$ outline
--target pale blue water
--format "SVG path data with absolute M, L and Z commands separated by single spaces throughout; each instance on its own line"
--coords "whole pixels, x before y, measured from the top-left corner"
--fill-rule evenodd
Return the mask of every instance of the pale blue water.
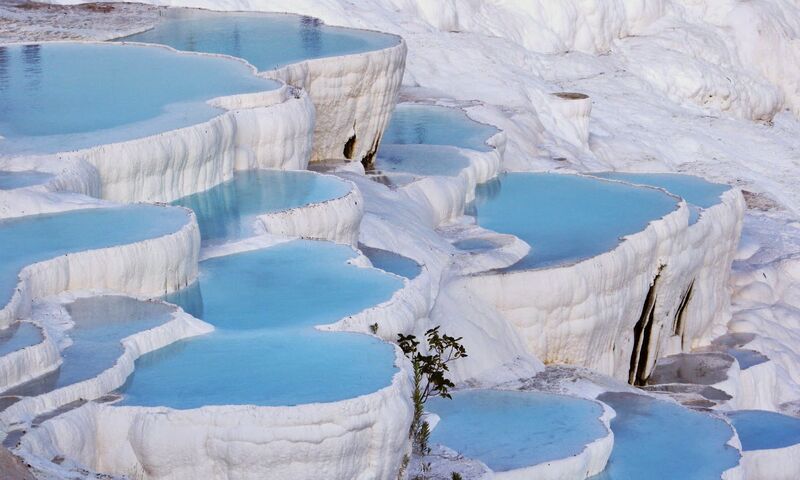
M 453 148 L 425 145 L 382 145 L 375 159 L 375 169 L 383 173 L 407 173 L 420 176 L 456 176 L 461 171 L 469 166 L 470 162 L 468 158 Z
M 696 223 L 703 209 L 707 208 L 720 203 L 722 194 L 730 189 L 729 185 L 713 183 L 699 177 L 688 175 L 665 173 L 637 173 L 615 172 L 603 172 L 591 174 L 598 177 L 625 181 L 631 183 L 662 188 L 673 194 L 685 199 L 690 208 L 690 224 Z
M 51 174 L 33 171 L 18 171 L 14 172 L 8 171 L 0 171 L 0 190 L 8 190 L 30 186 L 42 183 L 53 177 Z M 0 140 L 0 146 L 2 141 Z
M 5 305 L 10 299 L 17 284 L 17 275 L 22 268 L 33 263 L 70 253 L 127 244 L 161 236 L 178 231 L 190 220 L 187 211 L 177 208 L 167 208 L 148 205 L 130 205 L 119 207 L 86 209 L 61 213 L 30 216 L 0 221 L 0 305 Z
M 34 396 L 95 377 L 112 366 L 124 351 L 121 340 L 135 333 L 156 327 L 170 320 L 174 307 L 160 303 L 141 301 L 129 297 L 119 296 L 99 296 L 79 299 L 66 307 L 75 325 L 66 333 L 74 342 L 61 352 L 63 363 L 56 371 L 15 388 L 8 393 L 23 396 Z
M 298 207 L 312 203 L 325 201 L 345 196 L 350 190 L 350 186 L 337 178 L 306 171 L 287 171 L 253 170 L 236 173 L 234 179 L 202 192 L 176 200 L 174 204 L 188 207 L 195 212 L 200 228 L 202 237 L 205 242 L 214 243 L 242 238 L 253 234 L 253 226 L 257 216 L 267 213 Z
M 800 419 L 773 412 L 756 410 L 744 410 L 727 413 L 729 418 L 737 432 L 742 444 L 743 451 L 774 449 L 787 447 L 800 443 Z
M 182 409 L 225 404 L 290 405 L 317 402 L 331 402 L 370 393 L 389 385 L 395 371 L 393 346 L 367 335 L 323 332 L 313 329 L 315 325 L 331 323 L 387 300 L 402 286 L 400 279 L 376 270 L 359 268 L 345 263 L 354 256 L 350 248 L 325 242 L 294 241 L 269 248 L 209 259 L 201 263 L 200 293 L 184 295 L 182 299 L 197 311 L 197 301 L 202 302 L 202 318 L 217 327 L 213 333 L 178 343 L 142 357 L 137 363 L 135 372 L 123 389 L 122 405 L 165 406 Z
M 44 339 L 41 329 L 37 326 L 29 322 L 17 322 L 4 329 L 0 329 L 0 357 L 29 346 L 35 345 L 41 343 Z
M 0 153 L 12 154 L 66 151 L 141 137 L 202 122 L 219 114 L 221 110 L 204 103 L 209 99 L 226 95 L 276 89 L 279 83 L 255 76 L 250 68 L 241 62 L 223 58 L 181 54 L 163 48 L 114 44 L 45 43 L 41 44 L 0 46 L 0 136 L 7 137 L 0 141 Z
M 494 127 L 473 121 L 460 109 L 437 106 L 410 104 L 398 104 L 382 137 L 382 145 L 403 144 L 448 145 L 482 151 L 490 151 L 491 147 L 486 144 L 486 140 L 499 131 Z
M 741 369 L 744 370 L 756 365 L 758 365 L 769 361 L 769 357 L 764 355 L 759 352 L 753 350 L 738 348 L 731 348 L 726 350 L 726 352 L 737 360 Z
M 181 50 L 224 54 L 242 58 L 262 71 L 309 59 L 345 55 L 383 49 L 398 44 L 399 38 L 381 33 L 327 26 L 315 18 L 293 15 L 233 12 L 212 12 L 197 10 L 176 10 L 168 11 L 168 18 L 150 30 L 118 40 L 163 44 Z
M 480 460 L 497 472 L 518 469 L 578 454 L 589 443 L 606 435 L 605 428 L 599 419 L 603 412 L 602 407 L 593 402 L 577 398 L 543 393 L 487 390 L 471 390 L 454 393 L 452 400 L 437 398 L 430 399 L 426 408 L 440 416 L 441 420 L 431 434 L 430 443 L 444 445 L 467 457 Z
M 370 260 L 374 267 L 410 279 L 415 278 L 421 271 L 421 266 L 413 260 L 407 257 L 386 250 L 367 247 L 360 245 L 359 248 L 366 257 Z
M 547 267 L 579 261 L 614 249 L 620 241 L 621 237 L 642 231 L 652 221 L 660 218 L 677 208 L 676 199 L 656 190 L 573 175 L 538 173 L 510 173 L 478 186 L 473 207 L 479 225 L 490 230 L 515 235 L 532 246 L 531 253 L 509 269 L 515 270 Z
M 617 415 L 611 422 L 611 428 L 615 436 L 615 443 L 606 470 L 591 479 L 596 480 L 630 480 L 637 479 L 660 480 L 719 480 L 724 471 L 737 465 L 740 456 L 736 449 L 726 444 L 734 434 L 731 427 L 720 419 L 670 403 L 635 394 L 625 393 L 606 393 L 597 398 L 615 409 Z
M 489 240 L 477 238 L 470 238 L 468 239 L 460 240 L 453 243 L 453 246 L 461 250 L 468 251 L 484 251 L 493 249 L 497 248 L 497 245 Z

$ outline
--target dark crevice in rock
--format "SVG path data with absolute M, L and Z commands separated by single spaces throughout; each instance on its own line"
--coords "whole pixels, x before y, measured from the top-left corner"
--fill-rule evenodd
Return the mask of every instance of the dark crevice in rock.
M 684 337 L 687 306 L 691 300 L 693 292 L 694 279 L 692 281 L 681 299 L 680 303 L 674 318 L 673 329 L 673 333 L 681 337 L 681 348 L 684 349 Z
M 632 385 L 641 386 L 646 384 L 647 378 L 647 365 L 654 323 L 654 314 L 657 297 L 656 292 L 659 278 L 661 274 L 661 270 L 659 270 L 652 283 L 648 291 L 639 319 L 634 327 L 634 344 L 631 356 L 628 382 Z
M 352 159 L 356 150 L 357 138 L 354 133 L 347 141 L 344 146 L 343 150 L 343 154 L 346 159 Z

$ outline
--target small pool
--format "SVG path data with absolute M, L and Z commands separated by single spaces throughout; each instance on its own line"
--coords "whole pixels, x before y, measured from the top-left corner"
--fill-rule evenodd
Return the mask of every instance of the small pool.
M 29 346 L 35 345 L 41 343 L 44 339 L 41 329 L 32 323 L 28 322 L 17 322 L 4 329 L 0 329 L 0 357 Z
M 52 178 L 54 176 L 47 173 L 32 171 L 0 171 L 0 190 L 9 190 L 31 186 L 43 183 Z M 0 146 L 2 143 L 2 139 L 0 139 Z
M 769 357 L 753 350 L 740 348 L 729 348 L 724 352 L 734 357 L 737 361 L 741 370 L 745 370 L 755 366 L 769 361 Z
M 167 18 L 150 30 L 117 40 L 164 44 L 180 50 L 223 54 L 243 58 L 260 70 L 270 70 L 303 60 L 352 54 L 388 48 L 399 43 L 398 37 L 377 32 L 326 26 L 317 18 L 295 15 L 234 12 L 215 12 L 185 9 L 170 9 L 167 13 Z
M 773 412 L 756 410 L 744 410 L 727 413 L 729 418 L 737 431 L 744 451 L 786 448 L 800 443 L 800 419 Z
M 456 176 L 470 165 L 470 159 L 453 148 L 434 146 L 412 145 L 383 145 L 380 149 L 374 163 L 374 169 L 384 174 L 406 173 L 415 176 Z
M 477 187 L 475 200 L 472 207 L 479 225 L 488 229 L 517 236 L 531 246 L 530 253 L 509 269 L 519 270 L 549 267 L 576 262 L 615 249 L 622 237 L 643 231 L 651 221 L 661 218 L 677 208 L 677 199 L 657 190 L 601 180 L 583 176 L 542 173 L 508 173 Z
M 410 279 L 416 278 L 421 271 L 421 267 L 418 263 L 411 259 L 393 252 L 381 249 L 366 247 L 362 245 L 358 247 L 362 252 L 371 262 L 373 266 L 382 270 Z
M 206 103 L 209 99 L 222 96 L 276 89 L 280 84 L 256 76 L 250 67 L 239 61 L 217 57 L 183 54 L 157 47 L 94 43 L 44 43 L 38 44 L 0 46 L 0 138 L 0 154 L 51 153 L 134 139 L 203 122 L 219 114 L 221 110 Z
M 490 240 L 478 238 L 469 238 L 467 239 L 460 240 L 453 242 L 453 246 L 462 251 L 477 252 L 486 251 L 495 249 L 499 246 Z
M 195 212 L 203 240 L 210 244 L 243 238 L 254 234 L 254 225 L 259 215 L 299 207 L 313 203 L 325 201 L 345 196 L 351 189 L 349 184 L 337 178 L 306 171 L 289 171 L 254 170 L 236 173 L 233 179 L 208 190 L 179 199 L 173 204 L 187 207 Z
M 708 208 L 721 202 L 721 194 L 731 189 L 728 185 L 713 183 L 697 176 L 669 173 L 636 173 L 614 172 L 591 173 L 598 177 L 623 181 L 631 183 L 663 188 L 673 194 L 682 197 L 690 207 L 690 224 L 696 223 L 703 209 Z
M 174 311 L 174 307 L 162 303 L 143 301 L 123 296 L 110 295 L 82 298 L 66 306 L 75 325 L 66 333 L 74 342 L 61 352 L 63 363 L 56 371 L 15 388 L 7 394 L 22 396 L 34 396 L 95 377 L 114 365 L 124 351 L 121 340 L 133 334 L 156 327 L 169 321 Z
M 740 452 L 726 443 L 734 436 L 731 427 L 723 420 L 674 404 L 631 393 L 606 393 L 597 398 L 612 407 L 617 415 L 611 422 L 611 428 L 615 436 L 615 443 L 606 470 L 591 479 L 598 480 L 626 480 L 637 479 L 660 480 L 719 480 L 724 471 L 737 466 Z
M 397 105 L 382 138 L 382 145 L 405 144 L 446 145 L 482 151 L 492 150 L 485 142 L 499 131 L 495 128 L 472 120 L 460 109 L 429 105 L 407 103 Z
M 189 222 L 188 212 L 183 209 L 139 204 L 119 207 L 85 209 L 54 214 L 37 215 L 0 220 L 0 305 L 4 306 L 10 300 L 17 285 L 19 272 L 25 266 L 61 255 L 82 251 L 133 243 L 177 232 Z
M 347 264 L 355 256 L 351 248 L 331 243 L 298 240 L 268 248 L 214 258 L 202 262 L 199 282 L 194 286 L 199 292 L 182 296 L 190 310 L 198 311 L 197 301 L 202 302 L 202 318 L 217 329 L 208 335 L 182 341 L 142 357 L 137 362 L 135 372 L 123 388 L 122 405 L 161 406 L 183 409 L 212 405 L 246 404 L 270 406 L 339 401 L 374 392 L 390 384 L 396 371 L 394 347 L 368 335 L 317 331 L 313 326 L 331 323 L 388 300 L 402 285 L 401 279 L 374 269 L 366 269 Z
M 444 445 L 467 457 L 480 460 L 494 471 L 499 472 L 523 468 L 546 462 L 569 457 L 580 453 L 586 445 L 607 435 L 606 428 L 599 419 L 603 413 L 602 407 L 594 402 L 573 397 L 535 392 L 502 391 L 496 390 L 473 390 L 454 393 L 452 400 L 437 398 L 430 400 L 427 408 L 442 418 L 431 434 L 430 442 Z

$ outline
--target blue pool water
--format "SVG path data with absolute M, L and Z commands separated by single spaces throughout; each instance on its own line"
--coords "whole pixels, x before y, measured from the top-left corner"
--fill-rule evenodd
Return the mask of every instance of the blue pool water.
M 53 177 L 52 175 L 47 173 L 32 171 L 18 171 L 14 172 L 8 171 L 0 171 L 0 190 L 8 190 L 30 186 L 42 183 Z
M 591 479 L 596 480 L 626 480 L 637 479 L 660 480 L 719 480 L 724 471 L 737 465 L 739 460 L 739 452 L 733 447 L 726 445 L 733 434 L 731 427 L 723 420 L 670 403 L 635 394 L 625 393 L 606 393 L 597 398 L 613 407 L 617 415 L 611 422 L 611 428 L 615 436 L 614 447 L 606 470 Z
M 10 299 L 17 284 L 17 275 L 22 268 L 33 263 L 75 252 L 127 244 L 161 236 L 178 231 L 190 220 L 188 214 L 184 209 L 159 207 L 150 205 L 130 205 L 119 207 L 86 209 L 61 213 L 30 216 L 0 221 L 0 305 L 5 305 Z
M 35 345 L 41 343 L 44 338 L 41 329 L 37 326 L 29 322 L 17 322 L 4 329 L 0 329 L 0 357 L 29 346 Z
M 312 203 L 325 201 L 345 196 L 350 190 L 350 186 L 337 178 L 306 171 L 288 171 L 255 170 L 236 173 L 233 179 L 208 190 L 177 200 L 174 204 L 188 207 L 195 212 L 204 242 L 211 243 L 239 239 L 253 234 L 253 226 L 257 216 L 267 213 L 298 207 Z
M 467 238 L 469 239 L 459 240 L 453 243 L 453 246 L 461 250 L 466 251 L 470 251 L 475 252 L 491 250 L 497 248 L 497 245 L 493 242 L 485 239 L 475 238 Z
M 457 176 L 459 172 L 468 167 L 470 163 L 469 158 L 452 148 L 426 145 L 384 145 L 380 149 L 375 159 L 375 169 L 385 174 L 396 173 L 406 173 L 418 176 Z
M 784 448 L 800 443 L 800 419 L 773 412 L 754 410 L 733 411 L 727 414 L 738 434 L 744 451 Z
M 335 401 L 373 392 L 390 384 L 395 371 L 393 346 L 367 335 L 323 332 L 313 329 L 315 325 L 331 323 L 387 300 L 402 286 L 400 279 L 373 269 L 363 269 L 345 263 L 355 255 L 348 247 L 323 242 L 294 241 L 269 248 L 209 259 L 202 262 L 198 293 L 183 295 L 189 309 L 198 310 L 197 301 L 202 302 L 202 318 L 216 327 L 214 333 L 177 343 L 142 357 L 137 363 L 135 371 L 123 390 L 123 405 L 164 406 L 182 409 L 225 404 L 285 405 Z
M 695 223 L 703 210 L 719 203 L 722 194 L 730 189 L 728 185 L 713 183 L 699 177 L 688 175 L 665 173 L 637 173 L 615 172 L 603 172 L 591 174 L 598 177 L 624 181 L 631 183 L 663 188 L 673 194 L 682 197 L 690 207 L 690 224 Z
M 738 348 L 731 348 L 726 350 L 726 353 L 736 358 L 737 362 L 739 363 L 740 369 L 745 370 L 753 366 L 768 362 L 770 358 L 758 352 L 753 350 Z
M 381 33 L 327 26 L 315 18 L 293 15 L 232 12 L 210 12 L 198 10 L 175 10 L 168 11 L 168 18 L 150 30 L 118 40 L 163 44 L 181 50 L 225 54 L 245 59 L 259 70 L 269 70 L 303 60 L 360 53 L 387 48 L 400 42 L 397 37 Z
M 532 246 L 530 253 L 510 269 L 529 269 L 547 267 L 579 261 L 612 250 L 620 242 L 620 238 L 644 230 L 650 221 L 660 218 L 677 208 L 676 199 L 657 190 L 604 181 L 583 176 L 540 173 L 510 173 L 478 186 L 473 207 L 479 226 L 502 233 L 513 234 Z
M 518 469 L 579 454 L 586 445 L 606 435 L 607 431 L 599 419 L 603 411 L 601 406 L 593 402 L 577 398 L 543 393 L 487 390 L 474 390 L 454 393 L 452 400 L 437 398 L 430 400 L 427 409 L 440 416 L 441 420 L 431 434 L 431 443 L 444 445 L 467 457 L 480 460 L 496 472 Z
M 415 104 L 398 104 L 382 137 L 382 145 L 402 144 L 448 145 L 482 151 L 490 151 L 491 147 L 486 144 L 486 140 L 499 131 L 494 127 L 476 122 L 470 119 L 462 110 L 438 106 Z
M 129 46 L 114 44 L 47 43 L 41 44 L 0 46 L 0 137 L 0 154 L 39 153 L 71 150 L 137 138 L 201 122 L 219 114 L 220 110 L 204 103 L 213 97 L 275 89 L 278 83 L 255 76 L 250 68 L 241 62 L 223 58 L 182 54 L 159 47 Z
M 410 279 L 415 278 L 421 271 L 421 266 L 413 260 L 407 257 L 386 250 L 362 246 L 359 247 L 363 254 L 370 260 L 374 267 Z
M 174 307 L 160 303 L 141 301 L 128 297 L 112 295 L 83 298 L 77 300 L 66 307 L 75 325 L 66 333 L 74 342 L 61 352 L 63 363 L 56 371 L 15 388 L 9 393 L 22 396 L 33 396 L 95 377 L 114 365 L 124 351 L 121 340 L 135 333 L 156 327 L 170 320 Z

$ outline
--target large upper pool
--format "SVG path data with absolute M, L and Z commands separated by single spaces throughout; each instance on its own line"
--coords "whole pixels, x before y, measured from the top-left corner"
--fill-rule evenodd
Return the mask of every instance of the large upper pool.
M 662 188 L 673 194 L 685 199 L 690 208 L 690 224 L 695 223 L 699 217 L 702 210 L 720 203 L 722 194 L 731 189 L 728 185 L 713 183 L 699 177 L 688 175 L 669 173 L 637 173 L 615 172 L 603 172 L 591 174 L 598 177 L 623 181 L 630 183 Z
M 446 145 L 482 151 L 488 151 L 492 149 L 484 142 L 499 131 L 495 128 L 472 120 L 460 109 L 429 105 L 417 104 L 398 104 L 382 137 L 382 144 L 413 144 Z
M 677 208 L 677 199 L 654 189 L 634 186 L 575 175 L 539 173 L 509 173 L 477 187 L 473 211 L 480 226 L 502 233 L 513 234 L 531 245 L 531 252 L 511 268 L 515 270 L 548 267 L 579 261 L 611 250 L 618 245 L 622 237 L 642 231 L 651 221 L 661 218 Z
M 429 401 L 428 409 L 440 416 L 441 420 L 431 434 L 430 443 L 442 444 L 465 456 L 481 461 L 494 471 L 499 472 L 518 469 L 573 456 L 579 453 L 590 443 L 608 434 L 600 419 L 604 411 L 598 403 L 578 398 L 535 392 L 502 391 L 494 390 L 472 390 L 454 393 L 452 400 L 435 398 Z
M 316 18 L 294 15 L 234 12 L 212 12 L 200 10 L 173 9 L 167 12 L 167 18 L 151 29 L 119 40 L 162 44 L 171 46 L 179 50 L 225 54 L 245 59 L 261 71 L 273 69 L 303 60 L 353 54 L 387 48 L 400 42 L 397 37 L 383 33 L 327 26 Z
M 0 46 L 0 154 L 46 153 L 67 151 L 138 138 L 202 122 L 219 114 L 220 110 L 207 104 L 207 100 L 220 96 L 276 89 L 278 83 L 258 77 L 242 62 L 226 58 L 185 54 L 159 47 L 93 43 L 45 43 L 37 44 Z
M 233 179 L 208 190 L 177 200 L 174 204 L 188 207 L 195 212 L 204 242 L 213 243 L 238 239 L 254 234 L 254 227 L 257 217 L 264 214 L 342 197 L 350 191 L 351 185 L 337 178 L 306 171 L 288 171 L 255 170 L 236 173 Z
M 201 262 L 201 274 L 195 292 L 172 296 L 173 301 L 187 302 L 185 307 L 216 327 L 209 335 L 182 341 L 142 357 L 123 391 L 122 405 L 165 406 L 181 409 L 227 404 L 286 405 L 336 401 L 374 392 L 390 384 L 396 369 L 394 347 L 368 335 L 317 331 L 313 326 L 334 322 L 390 299 L 403 284 L 399 278 L 374 269 L 359 268 L 347 263 L 355 254 L 349 247 L 324 242 L 294 241 L 268 248 L 214 258 Z
M 54 214 L 47 214 L 0 220 L 0 297 L 0 305 L 5 306 L 10 299 L 17 285 L 19 272 L 25 266 L 61 255 L 82 251 L 133 243 L 177 232 L 190 221 L 188 211 L 178 208 L 167 208 L 149 205 L 129 205 L 115 208 L 93 208 Z
M 800 419 L 773 412 L 756 410 L 732 411 L 728 415 L 741 440 L 743 451 L 784 448 L 794 445 L 800 444 Z
M 57 370 L 14 389 L 7 394 L 22 396 L 33 396 L 95 377 L 115 364 L 124 351 L 121 340 L 135 333 L 156 327 L 170 320 L 175 307 L 161 303 L 142 301 L 122 296 L 110 295 L 82 298 L 66 306 L 74 325 L 67 333 L 73 342 L 61 352 L 63 362 Z
M 660 480 L 719 480 L 723 472 L 736 466 L 739 460 L 738 450 L 726 443 L 734 436 L 731 427 L 722 420 L 678 405 L 631 393 L 605 393 L 598 398 L 612 407 L 618 415 L 610 422 L 615 438 L 614 446 L 606 470 L 591 479 L 596 480 L 626 480 L 637 479 Z

